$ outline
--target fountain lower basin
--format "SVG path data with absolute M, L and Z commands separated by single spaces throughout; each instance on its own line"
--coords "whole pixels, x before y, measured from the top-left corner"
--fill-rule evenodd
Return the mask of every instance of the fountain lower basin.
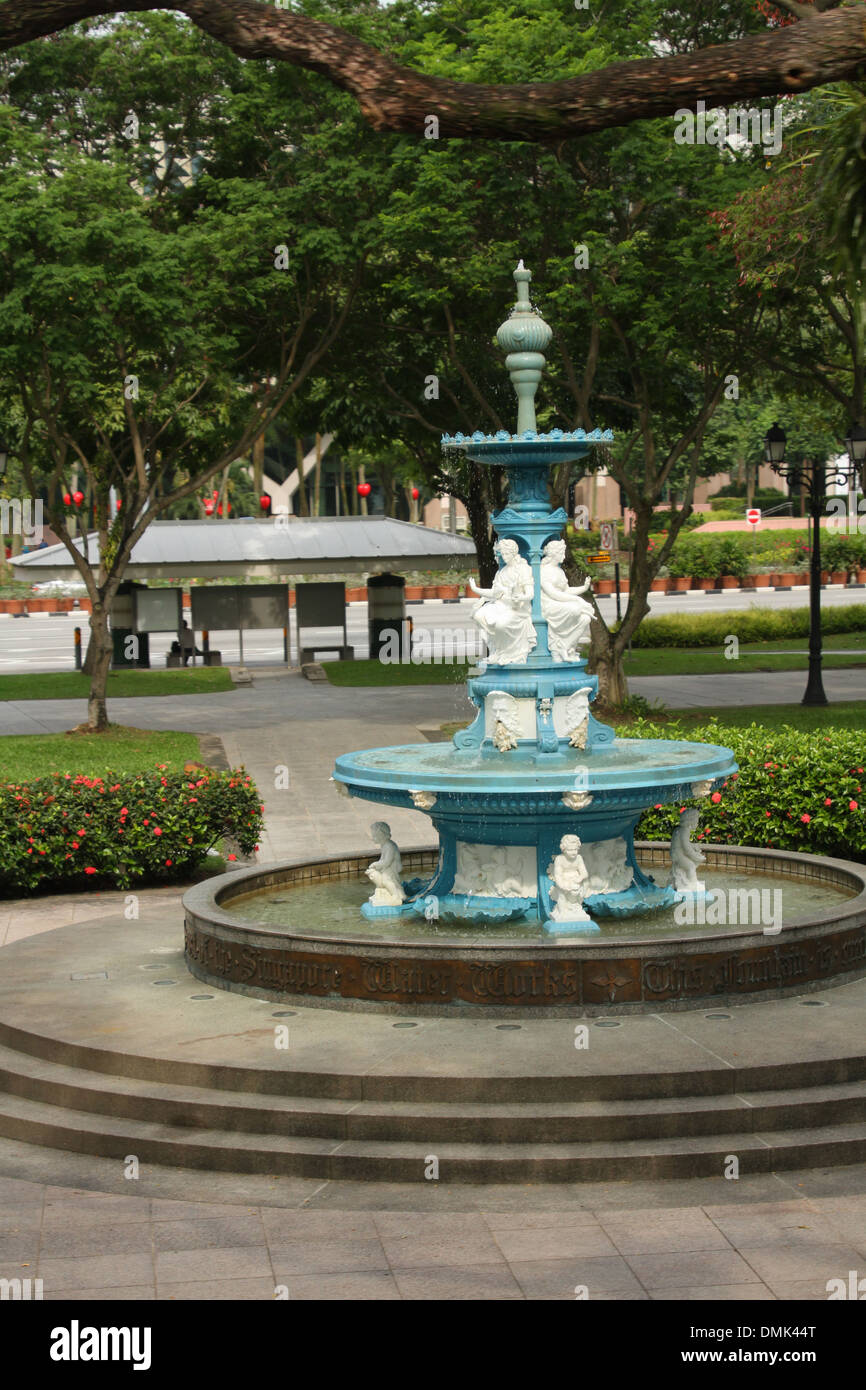
M 338 923 L 329 929 L 304 911 L 303 888 L 334 888 L 335 909 L 353 887 L 360 893 L 370 852 L 312 862 L 301 860 L 235 872 L 196 886 L 185 895 L 186 962 L 194 976 L 214 986 L 274 1001 L 417 1014 L 581 1016 L 657 1012 L 799 994 L 866 974 L 866 866 L 780 851 L 711 846 L 706 848 L 708 888 L 720 882 L 730 893 L 749 885 L 782 894 L 782 927 L 778 932 L 751 921 L 734 925 L 685 925 L 675 932 L 664 917 L 626 919 L 605 924 L 597 935 L 552 938 L 532 922 L 472 928 L 416 922 Z M 638 842 L 635 856 L 644 874 L 667 864 L 666 846 Z M 428 875 L 437 864 L 437 851 L 429 849 L 404 854 L 406 873 Z M 264 921 L 256 905 L 283 892 L 290 899 L 282 922 Z

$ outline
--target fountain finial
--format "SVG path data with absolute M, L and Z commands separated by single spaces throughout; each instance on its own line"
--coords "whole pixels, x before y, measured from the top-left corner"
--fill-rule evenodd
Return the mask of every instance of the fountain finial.
M 517 300 L 509 317 L 499 328 L 496 337 L 499 347 L 507 354 L 506 363 L 518 400 L 517 434 L 536 431 L 535 395 L 545 364 L 544 350 L 552 339 L 552 329 L 533 308 L 529 296 L 529 285 L 531 274 L 521 259 L 513 274 L 517 289 Z

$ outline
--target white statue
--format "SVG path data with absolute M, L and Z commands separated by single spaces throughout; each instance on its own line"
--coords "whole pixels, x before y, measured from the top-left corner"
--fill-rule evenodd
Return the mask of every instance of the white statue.
M 534 592 L 534 582 L 530 565 L 520 554 L 518 544 L 508 537 L 497 541 L 495 551 L 501 562 L 490 589 L 482 589 L 471 579 L 470 586 L 482 600 L 473 611 L 473 618 L 485 635 L 489 651 L 488 662 L 494 664 L 524 664 L 538 641 L 531 615 L 531 604 Z
M 548 642 L 554 662 L 572 662 L 580 659 L 580 645 L 588 643 L 591 623 L 595 616 L 595 610 L 581 595 L 591 588 L 591 578 L 579 587 L 570 587 L 566 575 L 561 567 L 566 555 L 565 540 L 555 539 L 546 543 L 539 573 L 540 577 L 542 614 L 548 625 Z
M 585 750 L 587 740 L 589 712 L 589 697 L 592 692 L 592 686 L 586 686 L 580 688 L 567 698 L 565 706 L 566 727 L 569 733 L 569 746 Z
M 697 866 L 706 862 L 706 856 L 694 845 L 690 843 L 690 835 L 696 829 L 699 819 L 699 811 L 694 808 L 689 808 L 681 814 L 679 823 L 675 829 L 670 844 L 671 868 L 667 885 L 682 893 L 705 893 L 705 884 L 697 879 Z
M 370 834 L 375 843 L 380 846 L 380 857 L 366 869 L 366 875 L 374 885 L 374 891 L 369 900 L 371 905 L 395 907 L 401 905 L 405 898 L 401 881 L 402 863 L 400 852 L 396 844 L 392 839 L 389 824 L 377 821 L 370 826 Z
M 556 855 L 546 871 L 552 882 L 550 896 L 555 905 L 551 913 L 551 920 L 566 922 L 591 921 L 583 907 L 583 899 L 589 893 L 589 875 L 581 853 L 581 839 L 575 835 L 564 835 L 560 843 L 560 853 Z
M 583 855 L 589 875 L 588 896 L 599 893 L 616 893 L 624 891 L 632 885 L 634 876 L 633 868 L 627 861 L 627 845 L 624 837 L 617 837 L 612 839 L 594 842 L 583 847 Z
M 457 866 L 452 889 L 452 893 L 489 897 L 511 897 L 520 898 L 535 897 L 536 883 L 534 868 L 534 851 L 526 847 L 479 844 L 457 842 Z
M 499 690 L 489 691 L 487 697 L 493 722 L 492 742 L 497 749 L 503 753 L 517 747 L 520 729 L 519 708 L 518 701 L 507 692 Z

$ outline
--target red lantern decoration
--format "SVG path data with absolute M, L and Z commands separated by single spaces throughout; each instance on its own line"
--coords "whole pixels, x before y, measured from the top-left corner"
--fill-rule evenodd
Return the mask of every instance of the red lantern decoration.
M 221 517 L 223 514 L 223 507 L 221 503 L 217 507 L 217 515 Z
M 362 482 L 357 485 L 357 491 L 360 496 L 365 498 L 370 495 L 372 488 L 370 483 L 366 482 Z
M 416 487 L 411 488 L 411 495 L 413 500 L 417 500 L 420 496 L 420 490 Z
M 66 506 L 70 506 L 72 503 L 72 495 L 68 492 L 63 493 L 63 504 Z
M 209 516 L 213 514 L 214 506 L 214 502 L 210 499 L 206 499 L 204 502 L 204 507 L 205 513 Z
M 77 491 L 73 494 L 72 499 L 76 507 L 80 507 L 84 500 L 84 495 L 82 491 Z
M 260 498 L 260 507 L 263 512 L 268 512 L 271 506 L 272 499 L 269 494 L 263 493 Z
M 120 510 L 122 506 L 122 499 L 118 498 L 116 501 L 116 511 Z

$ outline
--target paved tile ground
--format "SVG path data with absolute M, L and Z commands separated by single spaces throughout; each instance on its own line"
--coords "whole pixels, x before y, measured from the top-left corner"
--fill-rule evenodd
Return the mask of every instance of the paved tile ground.
M 866 1197 L 788 1197 L 761 1203 L 619 1209 L 533 1209 L 525 1191 L 522 1205 L 504 1212 L 484 1207 L 476 1211 L 424 1213 L 382 1208 L 367 1210 L 260 1206 L 103 1193 L 0 1176 L 0 1278 L 42 1278 L 44 1299 L 292 1300 L 621 1300 L 827 1300 L 827 1282 L 866 1267 Z

